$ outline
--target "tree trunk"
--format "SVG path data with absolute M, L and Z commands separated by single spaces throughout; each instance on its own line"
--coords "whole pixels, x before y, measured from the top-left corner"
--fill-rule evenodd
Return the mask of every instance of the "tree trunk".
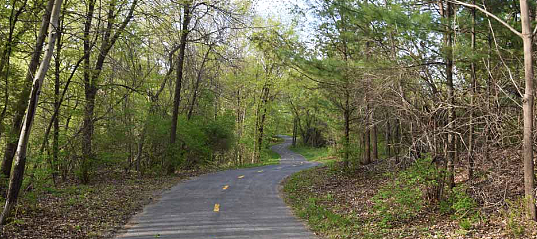
M 193 113 L 194 108 L 197 97 L 198 92 L 200 83 L 203 75 L 203 71 L 206 63 L 208 59 L 209 54 L 213 46 L 212 44 L 208 46 L 210 47 L 209 48 L 205 54 L 203 59 L 199 70 L 197 76 L 196 82 L 194 87 L 193 94 L 189 110 L 187 115 L 187 119 L 190 120 Z
M 59 97 L 55 101 L 55 108 L 47 127 L 43 136 L 43 140 L 41 146 L 40 152 L 43 154 L 45 148 L 48 143 L 50 133 L 53 127 L 57 120 L 59 125 L 59 116 L 61 105 L 62 105 L 71 82 L 77 70 L 84 58 L 83 56 L 75 65 L 71 71 L 70 77 L 68 78 L 62 91 L 61 95 L 58 95 L 55 91 L 55 97 Z M 57 50 L 56 48 L 57 55 L 55 59 L 56 60 L 55 73 L 55 85 L 60 86 L 60 81 L 61 65 L 59 59 L 60 59 L 61 45 L 61 40 L 63 28 L 61 22 L 64 20 L 60 19 L 60 30 L 57 41 Z M 62 16 L 63 19 L 63 13 Z
M 439 2 L 441 13 L 446 22 L 444 37 L 444 41 L 446 72 L 446 82 L 448 94 L 448 119 L 447 126 L 448 124 L 447 143 L 447 160 L 448 182 L 450 188 L 454 188 L 454 166 L 456 154 L 455 142 L 456 143 L 454 132 L 455 130 L 455 110 L 454 106 L 455 102 L 453 79 L 453 40 L 453 33 L 450 26 L 453 14 L 453 3 L 447 2 L 444 9 L 444 2 Z
M 4 92 L 3 90 L 4 96 L 3 108 L 0 114 L 0 139 L 5 129 L 4 121 L 7 111 L 9 104 L 9 87 L 10 65 L 10 61 L 12 53 L 13 47 L 15 43 L 17 36 L 20 36 L 29 29 L 25 26 L 20 28 L 20 31 L 15 34 L 16 26 L 19 21 L 20 16 L 26 8 L 28 1 L 24 1 L 22 6 L 21 6 L 17 10 L 16 5 L 17 1 L 13 1 L 11 9 L 9 19 L 9 31 L 7 39 L 3 42 L 5 42 L 0 60 L 0 73 L 5 72 L 3 78 L 5 79 Z
M 179 112 L 179 108 L 181 99 L 181 92 L 183 76 L 183 71 L 187 41 L 187 39 L 189 32 L 188 28 L 191 20 L 191 15 L 190 10 L 192 2 L 188 1 L 183 4 L 184 12 L 180 42 L 180 46 L 177 64 L 177 75 L 174 96 L 173 111 L 171 124 L 170 135 L 170 147 L 173 147 L 176 141 L 177 131 L 177 124 Z
M 53 135 L 52 156 L 52 160 L 51 164 L 52 176 L 55 184 L 57 180 L 57 174 L 58 170 L 57 168 L 59 153 L 59 130 L 60 132 L 59 123 L 59 116 L 61 104 L 60 88 L 61 58 L 61 50 L 62 46 L 61 39 L 63 29 L 61 24 L 58 32 L 58 36 L 56 49 L 55 66 L 54 91 L 54 102 L 55 110 L 54 114 L 55 116 L 53 120 Z
M 10 179 L 9 188 L 5 206 L 0 217 L 0 225 L 5 225 L 7 219 L 10 215 L 12 209 L 16 203 L 23 180 L 25 166 L 26 160 L 27 146 L 37 107 L 39 94 L 51 60 L 57 36 L 58 23 L 62 0 L 50 0 L 54 2 L 54 5 L 50 19 L 49 34 L 47 48 L 45 52 L 43 60 L 40 65 L 36 76 L 33 82 L 30 98 L 19 140 L 17 148 L 14 169 Z
M 292 142 L 292 146 L 295 147 L 296 147 L 297 135 L 298 131 L 297 133 L 297 121 L 296 116 L 293 121 L 293 129 Z
M 391 157 L 392 153 L 391 152 L 391 129 L 389 117 L 388 116 L 386 122 L 385 143 L 387 152 L 387 156 L 390 157 Z
M 371 138 L 372 144 L 371 142 L 372 150 L 372 158 L 373 160 L 377 160 L 378 158 L 378 146 L 377 131 L 377 127 L 375 122 L 374 121 L 374 114 L 372 111 L 371 115 L 370 122 L 373 123 L 371 131 Z
M 57 173 L 58 171 L 56 167 L 58 161 L 59 147 L 59 121 L 58 116 L 60 109 L 61 103 L 68 87 L 69 83 L 66 84 L 66 89 L 64 89 L 63 95 L 60 95 L 60 84 L 61 62 L 62 34 L 63 28 L 62 24 L 63 20 L 63 10 L 60 13 L 61 16 L 59 20 L 59 27 L 57 31 L 56 50 L 56 54 L 54 58 L 55 65 L 54 74 L 54 111 L 52 116 L 43 136 L 43 140 L 39 151 L 39 155 L 45 155 L 45 150 L 47 150 L 47 154 L 46 160 L 50 169 L 52 178 L 55 185 L 57 181 Z M 50 131 L 54 125 L 53 139 L 52 158 L 50 156 L 50 152 L 48 147 Z M 30 184 L 34 181 L 34 177 L 33 171 L 30 177 Z M 34 171 L 38 167 L 38 163 L 33 165 Z
M 363 164 L 370 164 L 371 162 L 371 149 L 370 144 L 371 146 L 370 138 L 370 134 L 369 123 L 367 120 L 366 123 L 365 129 L 363 135 L 364 141 L 364 145 Z
M 268 87 L 265 85 L 264 89 L 263 87 L 262 104 L 263 112 L 260 117 L 258 128 L 257 145 L 257 151 L 256 158 L 257 162 L 260 162 L 263 142 L 264 132 L 264 126 L 266 118 L 267 108 L 267 104 L 270 92 Z
M 94 68 L 90 69 L 91 48 L 89 36 L 92 22 L 95 4 L 95 0 L 90 0 L 84 31 L 84 73 L 85 105 L 82 130 L 82 145 L 83 157 L 81 165 L 81 170 L 80 180 L 84 183 L 89 183 L 89 171 L 93 157 L 92 141 L 94 129 L 94 121 L 95 101 L 98 88 L 98 82 L 106 57 L 113 46 L 132 18 L 138 0 L 134 0 L 131 4 L 128 14 L 116 31 L 112 36 L 112 30 L 117 16 L 114 2 L 110 3 L 107 19 L 107 25 Z
M 350 108 L 349 110 L 350 104 L 350 99 L 349 92 L 345 91 L 345 108 L 343 109 L 344 119 L 344 146 L 343 144 L 344 152 L 344 168 L 348 169 L 349 167 L 350 153 L 349 155 L 350 148 L 349 150 L 350 144 Z
M 81 170 L 82 173 L 81 178 L 81 182 L 86 182 L 89 180 L 88 169 L 88 163 L 92 157 L 92 147 L 93 119 L 94 99 L 94 95 L 96 90 L 91 82 L 91 63 L 90 61 L 91 57 L 90 32 L 93 19 L 95 4 L 96 0 L 89 0 L 84 27 L 83 42 L 84 56 L 84 63 L 83 61 L 84 69 L 83 75 L 84 83 L 85 97 L 86 103 L 84 108 L 84 112 L 82 132 L 82 152 L 83 154 Z
M 237 135 L 236 142 L 238 147 L 236 147 L 236 154 L 237 164 L 241 166 L 244 162 L 243 161 L 243 152 L 244 152 L 242 143 L 241 145 L 240 142 L 240 138 L 241 140 L 243 134 L 244 120 L 246 112 L 246 109 L 242 110 L 242 102 L 241 89 L 239 88 L 236 93 L 237 101 L 237 120 L 236 118 L 237 126 Z
M 452 29 L 448 26 L 447 41 L 447 45 L 448 49 L 446 61 L 446 69 L 448 92 L 449 104 L 450 104 L 448 113 L 449 117 L 448 127 L 450 131 L 448 135 L 448 165 L 449 177 L 448 181 L 450 189 L 454 187 L 454 179 L 455 173 L 454 166 L 456 154 L 456 146 L 455 148 L 456 141 L 454 133 L 455 129 L 455 123 L 456 115 L 454 105 L 455 107 L 455 101 L 453 79 L 453 49 L 452 51 L 453 43 L 453 36 Z M 448 18 L 450 22 L 453 15 L 453 5 L 448 2 L 447 4 Z
M 401 144 L 403 141 L 403 137 L 401 131 L 403 127 L 401 125 L 401 121 L 402 120 L 398 119 L 397 120 L 395 123 L 395 131 L 393 151 L 395 154 L 395 160 L 399 161 L 399 156 Z
M 165 76 L 160 85 L 158 90 L 154 94 L 150 93 L 150 105 L 148 109 L 147 117 L 142 127 L 138 144 L 137 145 L 137 153 L 135 157 L 135 167 L 138 172 L 142 173 L 141 168 L 141 163 L 146 134 L 149 121 L 151 116 L 152 116 L 156 113 L 156 109 L 157 105 L 160 95 L 164 90 L 167 82 L 169 78 L 172 74 L 174 69 L 173 64 L 173 56 L 180 47 L 174 47 L 170 52 L 168 56 L 169 66 L 171 67 L 167 71 Z
M 137 145 L 137 153 L 134 160 L 135 162 L 135 170 L 139 172 L 141 172 L 141 163 L 143 150 L 143 146 L 145 141 L 145 136 L 147 129 L 146 130 L 146 125 L 144 124 L 140 137 L 139 141 Z
M 486 84 L 487 86 L 486 109 L 488 113 L 485 118 L 486 119 L 484 137 L 484 158 L 486 162 L 490 161 L 489 146 L 490 123 L 492 119 L 490 115 L 490 113 L 492 110 L 491 103 L 490 98 L 491 100 L 492 86 L 492 78 L 490 74 L 487 74 L 487 80 Z M 492 47 L 492 41 L 491 34 L 489 31 L 487 39 L 488 43 L 487 65 L 487 69 L 491 69 Z
M 530 220 L 537 220 L 537 216 L 535 204 L 535 181 L 533 155 L 533 108 L 534 88 L 533 81 L 534 75 L 532 63 L 533 63 L 532 36 L 531 23 L 529 17 L 529 8 L 527 0 L 520 0 L 520 4 L 522 27 L 522 34 L 524 50 L 525 83 L 525 93 L 523 102 L 524 120 L 523 153 L 524 163 L 524 175 L 525 197 L 527 205 L 527 214 Z
M 23 120 L 28 103 L 32 83 L 34 79 L 34 76 L 39 65 L 39 62 L 43 48 L 49 25 L 51 13 L 53 9 L 54 1 L 50 0 L 44 13 L 36 44 L 32 56 L 25 78 L 25 82 L 26 84 L 19 97 L 16 103 L 12 126 L 10 130 L 4 152 L 4 157 L 0 168 L 2 175 L 6 178 L 10 178 L 11 169 L 18 143 Z
M 470 103 L 471 107 L 470 112 L 469 133 L 468 162 L 468 178 L 471 179 L 473 178 L 474 164 L 474 146 L 475 148 L 474 129 L 475 108 L 476 86 L 476 68 L 475 61 L 473 58 L 471 61 L 471 92 Z M 476 21 L 476 9 L 472 7 L 472 24 L 471 43 L 472 53 L 476 54 L 475 53 L 476 47 L 476 27 L 475 29 Z M 475 4 L 475 0 L 473 0 L 473 4 Z

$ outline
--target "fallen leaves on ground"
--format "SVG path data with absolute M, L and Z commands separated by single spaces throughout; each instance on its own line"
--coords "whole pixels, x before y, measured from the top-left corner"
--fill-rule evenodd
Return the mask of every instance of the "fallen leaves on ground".
M 462 229 L 457 219 L 450 215 L 440 213 L 436 206 L 427 206 L 418 216 L 406 221 L 396 223 L 390 227 L 383 227 L 379 225 L 379 219 L 372 209 L 374 205 L 373 198 L 382 187 L 394 179 L 390 173 L 396 172 L 405 167 L 399 160 L 393 159 L 379 160 L 369 165 L 361 165 L 351 172 L 342 170 L 343 165 L 339 163 L 319 167 L 299 173 L 303 181 L 293 194 L 301 196 L 290 200 L 306 200 L 310 198 L 322 199 L 315 202 L 329 210 L 350 220 L 354 226 L 338 229 L 317 230 L 316 233 L 328 238 L 537 238 L 537 228 L 535 223 L 525 220 L 521 198 L 523 194 L 523 178 L 522 165 L 518 152 L 514 150 L 495 150 L 488 152 L 491 156 L 487 158 L 480 157 L 476 161 L 476 176 L 472 180 L 468 180 L 466 171 L 465 158 L 461 158 L 457 165 L 457 184 L 465 184 L 468 188 L 468 194 L 474 198 L 479 204 L 479 221 L 473 224 L 470 229 Z M 307 202 L 289 202 L 296 206 Z M 290 183 L 287 178 L 282 184 Z
M 110 238 L 127 223 L 131 216 L 142 210 L 143 206 L 157 200 L 163 191 L 170 188 L 181 180 L 186 178 L 204 173 L 204 171 L 183 171 L 171 176 L 163 176 L 141 177 L 137 174 L 117 171 L 111 172 L 101 172 L 92 180 L 93 184 L 85 185 L 80 185 L 74 182 L 67 182 L 55 187 L 39 189 L 39 191 L 25 193 L 14 211 L 14 216 L 4 228 L 0 238 L 15 238 L 19 239 L 30 238 Z

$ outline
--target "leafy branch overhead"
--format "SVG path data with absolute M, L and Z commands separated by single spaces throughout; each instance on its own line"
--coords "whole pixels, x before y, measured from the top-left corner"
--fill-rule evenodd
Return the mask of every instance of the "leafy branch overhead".
M 445 215 L 445 224 L 427 224 L 432 228 L 457 222 L 460 229 L 475 237 L 487 236 L 491 227 L 500 227 L 504 233 L 535 235 L 536 212 L 534 154 L 534 36 L 537 32 L 537 11 L 532 1 L 462 0 L 387 0 L 383 1 L 331 0 L 256 1 L 252 0 L 86 0 L 54 0 L 40 1 L 0 0 L 0 202 L 4 205 L 0 224 L 5 225 L 2 232 L 13 237 L 38 237 L 37 219 L 29 216 L 55 200 L 48 193 L 57 189 L 102 186 L 104 176 L 122 175 L 148 181 L 179 174 L 276 163 L 277 159 L 269 147 L 277 142 L 277 135 L 290 135 L 294 149 L 320 161 L 335 163 L 304 173 L 313 178 L 318 174 L 326 173 L 311 185 L 334 185 L 333 192 L 297 187 L 290 188 L 319 195 L 295 195 L 297 200 L 292 202 L 303 214 L 320 213 L 311 218 L 330 228 L 368 222 L 376 229 L 391 230 L 403 224 Z M 365 221 L 347 217 L 353 213 L 339 213 L 338 206 L 360 211 Z M 369 204 L 371 216 L 352 200 L 367 191 L 360 199 Z M 495 216 L 503 220 L 489 222 L 481 219 Z M 357 181 L 375 185 L 366 188 Z

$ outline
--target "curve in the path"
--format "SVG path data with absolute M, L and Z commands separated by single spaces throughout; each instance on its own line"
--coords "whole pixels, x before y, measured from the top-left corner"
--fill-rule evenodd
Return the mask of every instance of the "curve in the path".
M 311 239 L 316 238 L 313 233 L 309 232 L 301 221 L 295 218 L 290 210 L 284 203 L 279 194 L 279 183 L 287 176 L 298 171 L 315 166 L 316 163 L 308 162 L 300 155 L 288 150 L 291 141 L 290 137 L 284 137 L 285 143 L 275 146 L 271 149 L 281 155 L 281 164 L 254 168 L 224 171 L 197 177 L 181 183 L 164 193 L 158 202 L 148 206 L 139 214 L 133 217 L 121 235 L 117 236 L 118 239 L 165 238 L 205 239 L 216 238 L 242 238 L 271 239 L 289 238 L 298 239 Z

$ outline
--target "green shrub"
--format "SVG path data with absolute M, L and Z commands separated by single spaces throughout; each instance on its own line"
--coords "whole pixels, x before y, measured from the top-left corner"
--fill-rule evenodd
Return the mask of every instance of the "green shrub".
M 466 187 L 462 186 L 459 186 L 452 189 L 446 199 L 440 202 L 440 212 L 447 214 L 452 214 L 452 218 L 458 221 L 459 225 L 462 229 L 467 230 L 471 229 L 472 225 L 476 223 L 479 219 L 479 215 L 477 202 L 466 193 Z
M 391 227 L 394 223 L 408 220 L 416 216 L 427 205 L 426 196 L 426 192 L 431 189 L 439 185 L 437 181 L 440 171 L 435 166 L 430 158 L 417 160 L 412 166 L 407 169 L 396 174 L 394 180 L 385 186 L 381 188 L 377 194 L 373 198 L 374 205 L 373 210 L 380 218 L 380 225 L 384 227 Z
M 329 232 L 333 232 L 341 238 L 349 238 L 350 228 L 357 224 L 349 217 L 336 213 L 331 209 L 327 207 L 323 201 L 330 200 L 331 196 L 323 197 L 318 197 L 307 189 L 316 184 L 319 177 L 315 176 L 315 169 L 309 169 L 298 173 L 291 175 L 283 187 L 283 191 L 287 197 L 288 202 L 292 205 L 298 217 L 306 220 L 313 231 L 320 232 L 323 234 L 332 234 Z
M 188 121 L 184 115 L 178 120 L 178 138 L 181 142 L 181 144 L 177 146 L 182 150 L 180 154 L 185 156 L 188 166 L 192 166 L 192 164 L 204 164 L 210 162 L 213 158 L 214 153 L 222 153 L 231 149 L 235 140 L 234 130 L 235 126 L 234 117 L 230 114 L 225 114 L 215 119 L 207 119 L 200 116 L 195 116 Z
M 466 189 L 463 187 L 456 187 L 452 190 L 452 194 L 450 198 L 454 201 L 453 202 L 452 207 L 454 211 L 454 215 L 459 218 L 461 218 L 472 215 L 476 213 L 477 204 L 474 199 L 467 195 L 466 193 Z
M 169 135 L 170 123 L 171 121 L 167 118 L 160 116 L 161 115 L 152 114 L 148 119 L 146 127 L 144 152 L 148 159 L 141 162 L 143 163 L 147 163 L 143 169 L 147 171 L 144 173 L 155 172 L 162 172 L 163 169 L 162 166 L 163 159 L 167 158 L 170 153 L 168 150 L 169 146 L 170 133 Z
M 380 216 L 380 225 L 384 227 L 390 227 L 395 223 L 405 221 L 417 216 L 420 211 L 431 202 L 437 202 L 428 200 L 429 192 L 443 186 L 438 182 L 443 173 L 443 169 L 438 169 L 429 157 L 424 159 L 419 159 L 409 168 L 394 175 L 395 179 L 381 189 L 373 198 L 375 205 L 372 209 Z M 459 186 L 450 191 L 446 196 L 444 200 L 440 201 L 438 205 L 439 211 L 444 214 L 451 214 L 453 219 L 458 221 L 460 227 L 465 230 L 469 230 L 479 219 L 479 215 L 477 202 L 467 194 L 465 186 Z
M 514 201 L 510 200 L 505 200 L 509 207 L 503 211 L 504 217 L 507 221 L 506 228 L 513 237 L 519 238 L 525 235 L 527 223 L 525 207 L 525 202 L 524 198 Z
M 205 127 L 204 131 L 208 138 L 208 144 L 212 151 L 217 152 L 224 152 L 231 149 L 235 140 L 235 135 L 234 131 L 235 127 L 235 120 L 232 114 L 227 113 L 214 120 L 209 121 Z

